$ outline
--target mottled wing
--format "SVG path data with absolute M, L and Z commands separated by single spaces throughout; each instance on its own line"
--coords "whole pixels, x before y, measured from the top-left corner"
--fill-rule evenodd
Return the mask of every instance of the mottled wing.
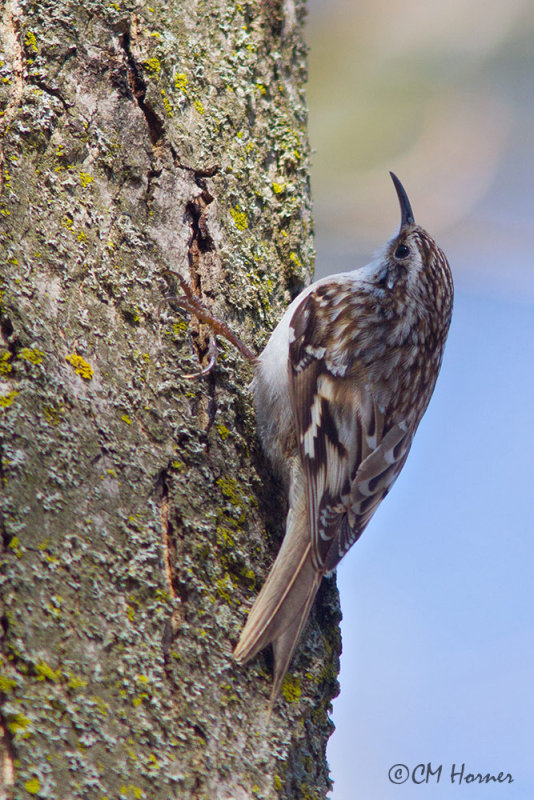
M 388 493 L 403 467 L 411 445 L 412 437 L 403 426 L 393 425 L 387 432 L 383 432 L 383 437 L 353 471 L 354 476 L 352 480 L 350 498 L 346 512 L 339 521 L 340 531 L 339 536 L 332 535 L 331 542 L 325 561 L 324 569 L 328 572 L 334 569 L 350 547 L 361 534 L 381 502 Z M 325 535 L 319 531 L 319 537 Z
M 325 573 L 332 571 L 359 536 L 398 475 L 408 453 L 411 437 L 403 425 L 389 425 L 382 411 L 374 401 L 367 386 L 359 384 L 353 376 L 353 364 L 359 358 L 357 328 L 351 333 L 354 347 L 346 348 L 346 357 L 331 358 L 332 326 L 325 308 L 326 299 L 324 291 L 310 293 L 295 312 L 290 324 L 289 381 L 300 452 L 307 484 L 309 517 L 313 558 L 316 568 Z

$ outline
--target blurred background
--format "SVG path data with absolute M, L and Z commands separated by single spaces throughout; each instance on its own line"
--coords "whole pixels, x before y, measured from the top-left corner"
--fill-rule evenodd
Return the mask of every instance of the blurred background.
M 401 800 L 415 797 L 412 778 L 397 786 L 387 776 L 392 764 L 443 766 L 418 792 L 426 800 L 452 797 L 464 791 L 472 798 L 534 798 L 534 539 L 532 519 L 534 508 L 534 268 L 531 245 L 534 211 L 534 4 L 529 0 L 308 0 L 310 137 L 314 151 L 312 175 L 317 247 L 316 277 L 363 265 L 398 230 L 400 210 L 387 170 L 398 173 L 411 200 L 416 220 L 434 235 L 450 260 L 456 287 L 455 311 L 441 375 L 404 471 L 363 536 L 338 569 L 342 611 L 341 694 L 334 704 L 335 731 L 327 751 L 335 785 L 331 800 Z M 468 773 L 513 774 L 512 784 L 450 784 L 452 764 Z

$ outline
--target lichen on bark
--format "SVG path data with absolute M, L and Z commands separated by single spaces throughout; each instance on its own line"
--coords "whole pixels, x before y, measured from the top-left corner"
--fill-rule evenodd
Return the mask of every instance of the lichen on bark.
M 303 4 L 290 1 L 142 3 L 11 0 L 3 5 L 0 65 L 1 269 L 0 412 L 2 503 L 2 652 L 1 671 L 4 783 L 10 797 L 129 798 L 322 798 L 329 787 L 324 749 L 332 727 L 327 712 L 336 687 L 339 612 L 334 581 L 326 581 L 270 726 L 264 720 L 270 688 L 269 653 L 240 668 L 230 659 L 241 625 L 280 544 L 285 498 L 259 451 L 249 390 L 250 367 L 221 342 L 216 373 L 199 381 L 185 378 L 207 359 L 209 332 L 172 305 L 172 270 L 181 272 L 215 313 L 228 320 L 252 348 L 261 349 L 284 307 L 309 277 L 313 259 L 304 86 Z

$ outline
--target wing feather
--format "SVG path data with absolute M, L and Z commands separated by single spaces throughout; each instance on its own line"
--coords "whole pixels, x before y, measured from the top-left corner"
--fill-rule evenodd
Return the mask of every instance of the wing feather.
M 331 324 L 321 310 L 321 297 L 312 292 L 296 310 L 290 323 L 289 382 L 299 448 L 307 487 L 309 521 L 314 565 L 323 573 L 331 572 L 361 534 L 398 475 L 408 454 L 412 437 L 403 424 L 389 425 L 369 386 L 357 382 L 352 374 L 350 356 L 345 363 L 336 358 L 335 375 L 329 368 L 329 343 L 332 339 Z M 358 349 L 356 341 L 352 356 L 354 360 Z

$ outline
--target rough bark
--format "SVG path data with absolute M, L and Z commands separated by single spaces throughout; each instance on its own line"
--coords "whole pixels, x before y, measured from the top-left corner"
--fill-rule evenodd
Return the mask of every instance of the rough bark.
M 1 11 L 0 102 L 2 134 L 0 387 L 2 511 L 2 666 L 3 778 L 7 797 L 110 798 L 322 798 L 329 787 L 324 749 L 332 728 L 327 712 L 335 690 L 339 647 L 337 594 L 334 581 L 325 581 L 297 658 L 269 726 L 265 720 L 271 677 L 268 652 L 241 669 L 230 659 L 241 625 L 277 550 L 283 530 L 285 498 L 259 451 L 249 390 L 251 369 L 231 347 L 220 344 L 217 371 L 207 379 L 187 380 L 207 358 L 209 333 L 168 302 L 175 288 L 169 268 L 188 277 L 195 291 L 255 349 L 260 349 L 285 306 L 310 275 L 312 257 L 302 4 L 287 0 L 151 3 L 51 0 L 8 0 Z

